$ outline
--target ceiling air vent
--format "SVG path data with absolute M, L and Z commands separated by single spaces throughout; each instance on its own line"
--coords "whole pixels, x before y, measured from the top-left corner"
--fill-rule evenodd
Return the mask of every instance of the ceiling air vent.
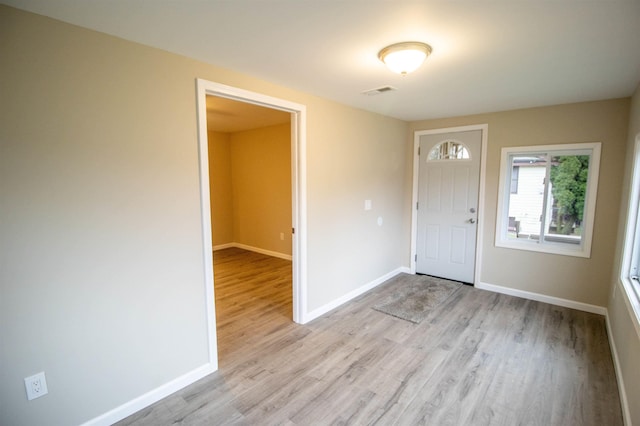
M 394 87 L 390 86 L 385 86 L 377 88 L 368 90 L 367 90 L 361 93 L 367 96 L 373 96 L 381 94 L 388 92 L 398 90 Z

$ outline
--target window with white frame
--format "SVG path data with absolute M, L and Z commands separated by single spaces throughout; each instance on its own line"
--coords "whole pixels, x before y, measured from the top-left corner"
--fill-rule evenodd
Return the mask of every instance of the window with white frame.
M 601 143 L 582 143 L 541 146 L 502 148 L 496 235 L 496 246 L 510 248 L 584 257 L 590 257 L 598 178 Z
M 640 321 L 640 222 L 640 134 L 636 136 L 634 158 L 633 173 L 630 188 L 627 222 L 626 226 L 621 279 L 637 317 Z

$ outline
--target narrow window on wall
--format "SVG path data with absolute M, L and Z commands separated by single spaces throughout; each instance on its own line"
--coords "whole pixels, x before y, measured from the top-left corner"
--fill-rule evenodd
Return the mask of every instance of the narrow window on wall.
M 634 206 L 636 218 L 632 228 L 628 228 L 633 234 L 633 239 L 630 257 L 629 267 L 626 268 L 627 278 L 631 285 L 632 290 L 637 302 L 640 303 L 640 213 L 640 205 L 637 201 Z M 640 190 L 640 182 L 638 182 L 633 186 L 632 191 L 637 194 Z M 640 173 L 640 164 L 636 163 L 636 173 Z
M 592 232 L 596 199 L 600 152 L 600 143 L 541 146 L 508 148 L 502 149 L 496 241 L 496 246 L 510 248 L 584 257 L 590 257 Z
M 621 278 L 624 288 L 628 295 L 638 320 L 640 320 L 640 133 L 636 138 L 634 157 L 634 162 L 632 179 L 630 189 L 627 221 L 625 235 L 625 242 L 623 256 L 622 274 Z

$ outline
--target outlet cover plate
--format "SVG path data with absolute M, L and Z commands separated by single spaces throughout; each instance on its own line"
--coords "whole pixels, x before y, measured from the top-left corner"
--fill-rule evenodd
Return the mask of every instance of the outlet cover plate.
M 46 382 L 45 373 L 41 372 L 29 377 L 24 379 L 27 396 L 27 400 L 32 400 L 38 398 L 47 394 L 48 390 Z

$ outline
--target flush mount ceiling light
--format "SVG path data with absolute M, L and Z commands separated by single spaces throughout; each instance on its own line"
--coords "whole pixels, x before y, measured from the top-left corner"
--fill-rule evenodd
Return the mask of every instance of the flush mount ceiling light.
M 420 42 L 401 42 L 385 47 L 379 52 L 378 57 L 391 70 L 403 76 L 416 70 L 432 51 L 432 47 L 427 44 Z

